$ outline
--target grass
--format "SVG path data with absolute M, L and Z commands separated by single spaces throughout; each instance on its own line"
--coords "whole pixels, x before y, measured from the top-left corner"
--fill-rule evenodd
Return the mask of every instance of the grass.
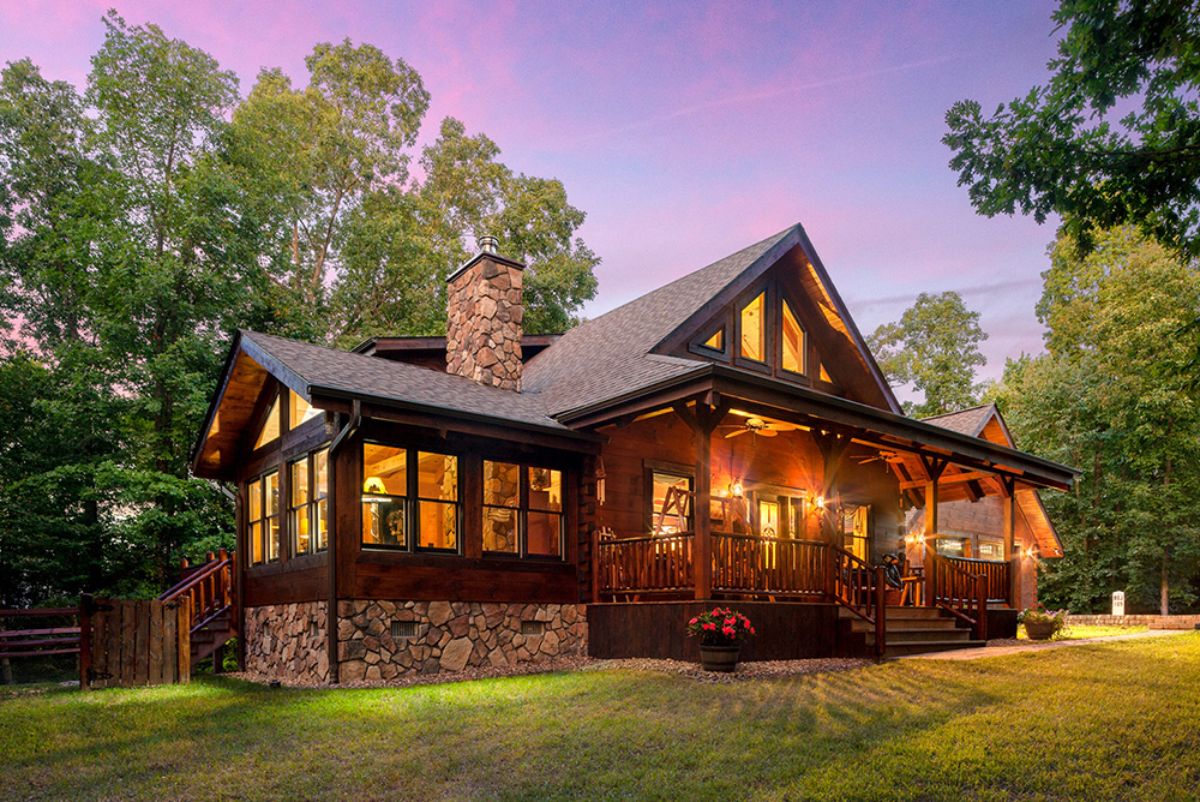
M 670 675 L 621 671 L 594 671 L 383 690 L 273 690 L 220 677 L 174 687 L 82 693 L 57 689 L 8 696 L 0 704 L 0 799 L 484 799 L 1051 800 L 1193 800 L 1200 777 L 1200 632 L 1169 637 L 1089 645 L 972 661 L 905 660 L 841 673 L 731 684 L 705 684 Z
M 1055 638 L 1055 640 L 1075 640 L 1131 634 L 1148 631 L 1148 627 L 1144 625 L 1136 626 L 1092 625 L 1071 625 L 1062 630 Z M 1018 627 L 1018 639 L 1023 640 L 1028 639 L 1023 625 Z

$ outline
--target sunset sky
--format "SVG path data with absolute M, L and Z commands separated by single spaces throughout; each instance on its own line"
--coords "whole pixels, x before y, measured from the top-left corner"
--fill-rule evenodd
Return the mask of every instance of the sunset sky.
M 0 0 L 0 62 L 30 56 L 48 77 L 83 84 L 104 31 L 99 17 L 112 5 L 133 25 L 151 21 L 213 55 L 240 76 L 243 95 L 262 66 L 281 66 L 303 84 L 303 59 L 315 42 L 351 38 L 405 59 L 421 73 L 433 99 L 424 129 L 431 138 L 441 117 L 452 115 L 493 138 L 514 170 L 563 180 L 572 202 L 589 214 L 581 235 L 602 258 L 599 296 L 585 310 L 592 316 L 792 224 L 802 222 L 864 333 L 900 314 L 920 291 L 958 290 L 984 317 L 988 377 L 998 376 L 1005 356 L 1040 349 L 1040 328 L 1033 314 L 1054 223 L 976 217 L 948 165 L 949 152 L 940 142 L 945 111 L 956 99 L 976 98 L 989 110 L 1043 80 L 1055 47 L 1050 2 L 817 3 L 774 5 L 741 3 L 654 5 L 604 3 L 297 3 L 271 2 L 177 3 Z

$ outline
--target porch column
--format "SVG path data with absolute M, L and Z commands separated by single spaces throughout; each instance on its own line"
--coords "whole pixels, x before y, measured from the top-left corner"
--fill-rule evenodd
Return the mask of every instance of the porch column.
M 1001 482 L 1004 493 L 1003 502 L 1003 522 L 1005 557 L 1007 561 L 1009 570 L 1007 594 L 1010 607 L 1017 607 L 1019 595 L 1020 556 L 1017 552 L 1015 538 L 1016 517 L 1017 513 L 1015 490 L 1015 479 L 1007 476 L 1001 476 Z
M 693 436 L 695 455 L 694 500 L 693 517 L 694 524 L 693 565 L 695 581 L 695 598 L 699 600 L 708 599 L 711 595 L 712 567 L 712 546 L 710 504 L 711 494 L 711 429 L 704 425 L 707 421 L 699 420 L 699 425 L 693 429 Z
M 933 606 L 935 590 L 933 572 L 935 566 L 936 544 L 936 536 L 939 530 L 938 514 L 939 496 L 939 480 L 948 463 L 944 459 L 922 456 L 921 459 L 926 471 L 928 479 L 925 486 L 924 549 L 925 590 L 924 597 L 925 606 Z

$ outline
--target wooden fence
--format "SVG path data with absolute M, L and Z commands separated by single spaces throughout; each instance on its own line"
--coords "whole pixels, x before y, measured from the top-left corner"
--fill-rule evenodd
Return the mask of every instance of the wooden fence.
M 81 688 L 123 687 L 188 682 L 191 673 L 190 628 L 192 616 L 191 599 L 185 596 L 171 601 L 149 600 L 138 601 L 94 600 L 89 613 L 81 622 Z

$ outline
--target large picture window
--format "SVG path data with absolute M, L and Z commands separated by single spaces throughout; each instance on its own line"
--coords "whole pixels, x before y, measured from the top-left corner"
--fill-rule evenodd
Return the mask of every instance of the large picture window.
M 485 552 L 561 558 L 563 523 L 562 471 L 511 463 L 484 460 L 483 467 L 483 548 Z
M 328 451 L 322 449 L 292 462 L 289 467 L 290 502 L 289 507 L 289 525 L 294 555 L 309 554 L 324 550 L 327 544 Z
M 362 524 L 362 543 L 369 546 L 410 550 L 414 548 L 456 552 L 459 547 L 460 511 L 458 458 L 451 455 L 370 443 L 363 445 Z

